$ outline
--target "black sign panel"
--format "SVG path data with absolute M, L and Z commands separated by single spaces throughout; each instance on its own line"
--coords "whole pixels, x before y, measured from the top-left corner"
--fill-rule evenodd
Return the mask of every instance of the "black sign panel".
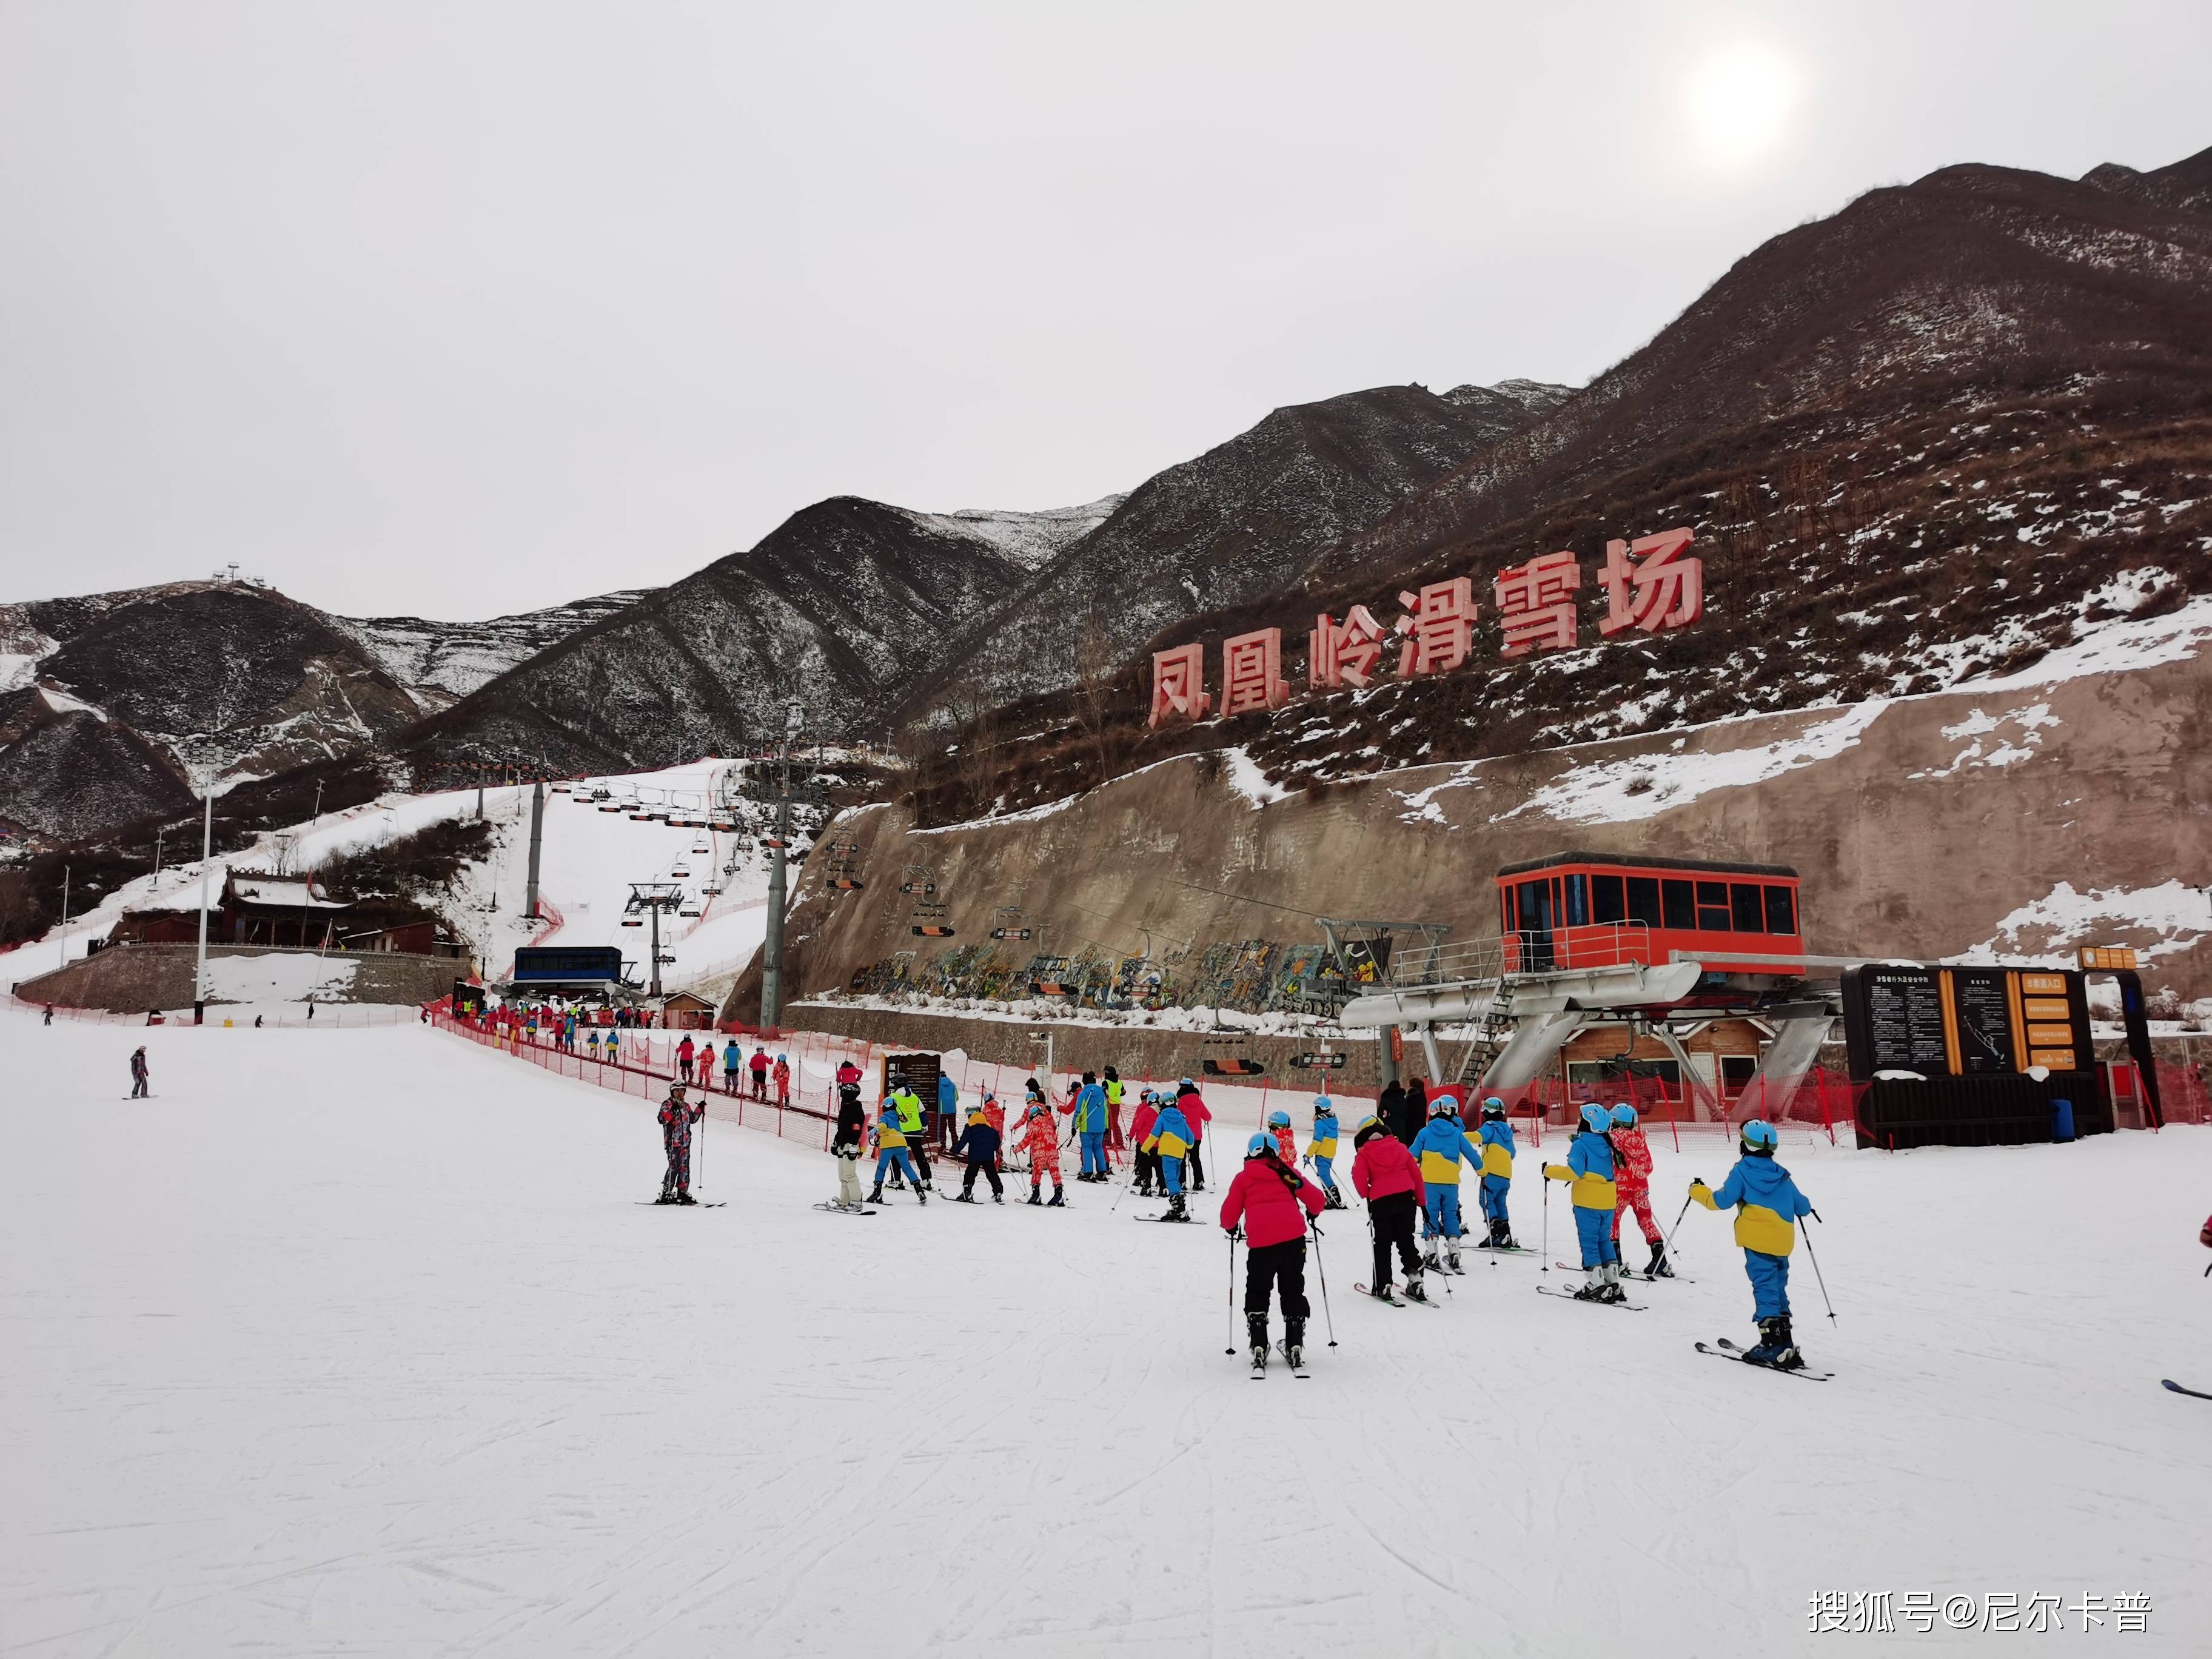
M 1324 1054 L 1300 1054 L 1293 1056 L 1290 1064 L 1295 1068 L 1304 1069 L 1340 1069 L 1347 1064 L 1348 1055 L 1340 1053 Z
M 1940 981 L 1936 969 L 1870 963 L 1846 970 L 1844 978 L 1846 1033 L 1852 1076 L 1863 1079 L 1882 1071 L 1910 1071 L 1929 1077 L 1949 1076 Z
M 2009 992 L 2011 975 L 2005 969 L 1958 968 L 1951 970 L 1959 1041 L 1960 1075 L 2010 1074 L 2020 1068 L 2014 1062 Z

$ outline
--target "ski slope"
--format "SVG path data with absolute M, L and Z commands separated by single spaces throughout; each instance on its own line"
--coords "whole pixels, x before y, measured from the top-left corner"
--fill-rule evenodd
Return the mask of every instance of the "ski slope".
M 633 882 L 678 880 L 697 916 L 663 915 L 664 988 L 672 989 L 736 973 L 756 952 L 765 932 L 769 853 L 746 838 L 633 821 L 627 812 L 601 812 L 571 793 L 548 794 L 539 872 L 541 899 L 556 921 L 533 921 L 526 915 L 532 791 L 526 787 L 487 788 L 483 799 L 495 839 L 489 860 L 468 870 L 446 905 L 452 919 L 470 937 L 492 977 L 507 975 L 516 947 L 533 941 L 620 945 L 638 983 L 650 983 L 648 928 L 620 926 Z M 270 869 L 283 858 L 294 869 L 317 869 L 334 857 L 416 832 L 436 823 L 474 817 L 478 794 L 471 789 L 417 795 L 399 793 L 258 837 L 252 847 L 210 860 L 210 893 L 219 891 L 224 866 Z M 0 957 L 0 978 L 22 981 L 84 955 L 90 941 L 105 937 L 125 910 L 157 902 L 197 906 L 202 865 L 193 859 L 128 884 L 70 924 Z M 593 781 L 616 796 L 662 799 L 671 795 L 700 806 L 725 762 L 703 760 L 673 768 Z M 789 852 L 793 884 L 809 842 L 799 836 Z M 715 896 L 702 891 L 710 882 L 724 888 Z
M 1724 1219 L 1695 1212 L 1680 1234 L 1685 1283 L 1633 1287 L 1641 1314 L 1540 1298 L 1537 1260 L 1479 1261 L 1437 1310 L 1360 1302 L 1364 1234 L 1358 1209 L 1329 1218 L 1326 1261 L 1338 1347 L 1316 1310 L 1310 1381 L 1226 1358 L 1225 1246 L 1213 1228 L 1133 1225 L 1109 1189 L 1076 1187 L 1068 1212 L 903 1202 L 864 1221 L 814 1212 L 835 1182 L 824 1155 L 710 1120 L 699 1189 L 724 1209 L 653 1209 L 661 1154 L 649 1108 L 418 1026 L 325 1031 L 71 1026 L 0 1012 L 12 1085 L 0 1106 L 0 1653 L 59 1659 L 215 1655 L 1087 1655 L 1718 1656 L 1808 1651 L 1808 1598 L 1824 1590 L 1891 1591 L 1899 1634 L 1834 1644 L 1865 1653 L 2010 1650 L 1979 1632 L 1911 1633 L 1903 1596 L 2148 1594 L 2149 1628 L 2120 1651 L 2201 1655 L 2212 1619 L 2212 1405 L 2161 1391 L 2160 1376 L 2212 1388 L 2212 1291 L 2194 1234 L 2212 1200 L 2212 1132 L 2106 1137 L 2074 1147 L 1881 1155 L 1789 1147 L 1785 1158 L 1827 1221 L 1814 1237 L 1840 1318 L 1831 1327 L 1799 1253 L 1798 1327 L 1823 1384 L 1698 1356 L 1693 1338 L 1750 1339 L 1747 1293 Z M 1655 1187 L 1670 1218 L 1688 1175 L 1722 1176 L 1723 1158 L 1659 1151 Z M 149 1045 L 155 1097 L 125 1102 L 127 1054 Z M 1524 1162 L 1515 1220 L 1533 1243 L 1543 1213 Z

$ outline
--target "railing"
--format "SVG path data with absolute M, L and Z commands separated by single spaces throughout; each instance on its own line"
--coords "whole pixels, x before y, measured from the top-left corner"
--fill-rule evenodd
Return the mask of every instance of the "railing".
M 1501 956 L 1506 973 L 1523 973 L 1619 966 L 1628 963 L 1650 963 L 1653 959 L 1649 926 L 1640 921 L 1577 925 L 1546 930 L 1523 930 L 1503 936 Z

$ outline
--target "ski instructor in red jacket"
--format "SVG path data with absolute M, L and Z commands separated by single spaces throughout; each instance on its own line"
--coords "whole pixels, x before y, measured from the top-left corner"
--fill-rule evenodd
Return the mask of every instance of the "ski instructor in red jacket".
M 1310 1310 L 1304 1289 L 1307 1221 L 1322 1214 L 1327 1201 L 1322 1189 L 1280 1162 L 1275 1137 L 1262 1132 L 1250 1137 L 1243 1168 L 1225 1192 L 1220 1214 L 1220 1226 L 1233 1237 L 1241 1219 L 1248 1243 L 1248 1273 L 1244 1305 L 1255 1370 L 1264 1369 L 1268 1358 L 1268 1308 L 1271 1285 L 1278 1285 L 1285 1327 L 1285 1357 L 1293 1370 L 1303 1366 L 1303 1339 Z

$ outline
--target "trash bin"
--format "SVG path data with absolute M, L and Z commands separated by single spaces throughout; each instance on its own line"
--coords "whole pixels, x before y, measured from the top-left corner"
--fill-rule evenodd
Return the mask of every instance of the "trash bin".
M 2055 1142 L 2069 1142 L 2075 1138 L 2073 1107 L 2069 1100 L 2060 1098 L 2051 1101 L 2052 1116 L 2052 1138 Z

